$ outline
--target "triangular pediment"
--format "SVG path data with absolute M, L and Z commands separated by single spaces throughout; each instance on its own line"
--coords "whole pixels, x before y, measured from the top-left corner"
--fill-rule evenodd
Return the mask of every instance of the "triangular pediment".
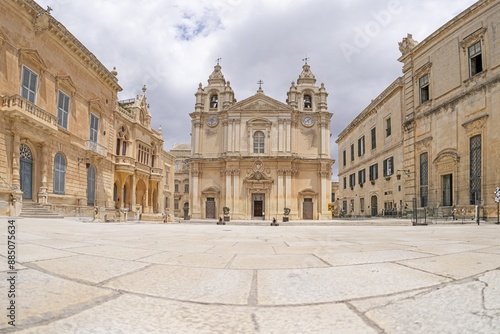
M 56 81 L 57 85 L 65 88 L 70 91 L 72 95 L 76 92 L 76 87 L 73 81 L 69 75 L 59 75 L 61 76 L 56 76 Z
M 44 71 L 48 68 L 47 67 L 44 61 L 37 51 L 33 49 L 23 49 L 19 50 L 20 57 L 19 57 L 22 62 L 29 62 L 33 64 L 38 68 Z
M 244 110 L 245 111 L 292 111 L 292 108 L 286 104 L 274 99 L 267 96 L 261 93 L 254 94 L 255 95 L 241 101 L 240 101 L 229 108 L 228 111 L 236 110 L 240 111 Z

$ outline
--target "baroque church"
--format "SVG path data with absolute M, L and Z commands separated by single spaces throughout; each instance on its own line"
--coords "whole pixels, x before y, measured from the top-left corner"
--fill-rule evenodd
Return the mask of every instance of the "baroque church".
M 191 153 L 189 165 L 190 202 L 189 213 L 192 218 L 215 218 L 222 217 L 224 209 L 229 209 L 230 219 L 282 219 L 286 210 L 290 219 L 327 219 L 332 217 L 328 209 L 331 193 L 331 177 L 333 161 L 330 154 L 330 126 L 332 114 L 328 111 L 327 98 L 328 94 L 323 84 L 317 86 L 315 77 L 306 61 L 296 83 L 292 82 L 287 94 L 286 104 L 266 95 L 260 86 L 255 95 L 237 102 L 229 81 L 225 80 L 220 64 L 216 63 L 205 87 L 200 82 L 196 95 L 195 110 L 191 113 L 192 131 Z

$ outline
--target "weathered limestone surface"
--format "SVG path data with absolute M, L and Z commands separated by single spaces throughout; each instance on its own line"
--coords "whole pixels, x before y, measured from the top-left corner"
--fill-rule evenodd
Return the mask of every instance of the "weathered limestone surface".
M 16 302 L 16 332 L 27 333 L 345 333 L 495 333 L 500 331 L 500 229 L 498 225 L 398 226 L 248 226 L 204 224 L 121 224 L 87 223 L 74 219 L 62 219 L 57 222 L 41 219 L 18 220 Z M 0 291 L 8 291 L 6 248 L 1 246 Z M 14 331 L 5 318 L 0 322 L 0 331 Z M 0 220 L 0 231 L 7 231 L 7 218 Z M 6 309 L 8 300 L 2 297 L 0 307 Z M 2 246 L 7 235 L 1 234 Z

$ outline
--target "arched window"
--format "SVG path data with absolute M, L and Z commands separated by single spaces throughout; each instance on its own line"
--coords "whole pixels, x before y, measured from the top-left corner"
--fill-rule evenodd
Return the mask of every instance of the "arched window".
M 127 146 L 127 142 L 129 138 L 129 136 L 127 130 L 123 125 L 119 130 L 117 136 L 116 155 L 121 155 L 126 156 Z
M 66 162 L 65 158 L 62 153 L 58 153 L 55 155 L 54 164 L 54 194 L 64 194 L 65 192 L 65 178 L 66 166 Z
M 217 108 L 218 106 L 218 96 L 215 94 L 210 97 L 210 108 Z
M 310 95 L 304 95 L 304 109 L 311 109 L 312 107 L 312 100 Z
M 265 136 L 263 132 L 261 131 L 256 131 L 253 136 L 253 152 L 256 153 L 264 153 L 264 144 Z

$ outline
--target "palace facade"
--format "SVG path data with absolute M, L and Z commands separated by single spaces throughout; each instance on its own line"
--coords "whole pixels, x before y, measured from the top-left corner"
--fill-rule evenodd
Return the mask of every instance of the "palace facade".
M 413 207 L 471 216 L 478 205 L 482 217 L 497 217 L 497 205 L 494 194 L 496 187 L 500 185 L 500 174 L 497 170 L 500 163 L 499 149 L 500 145 L 500 115 L 498 108 L 500 97 L 500 51 L 497 46 L 500 42 L 500 2 L 491 0 L 481 0 L 474 4 L 418 44 L 409 33 L 399 44 L 403 75 L 398 78 L 342 131 L 337 140 L 340 157 L 339 175 L 340 187 L 340 200 L 346 213 L 353 215 L 377 215 L 404 211 Z
M 190 216 L 194 218 L 222 218 L 224 209 L 228 208 L 231 219 L 282 219 L 286 207 L 290 210 L 289 219 L 331 219 L 331 212 L 327 210 L 331 195 L 331 173 L 333 161 L 330 156 L 330 125 L 332 114 L 328 111 L 326 90 L 323 84 L 317 87 L 315 77 L 306 62 L 298 78 L 297 83 L 293 82 L 287 94 L 287 102 L 283 103 L 266 95 L 260 86 L 255 94 L 237 103 L 233 90 L 221 71 L 221 67 L 217 62 L 206 86 L 200 84 L 196 93 L 195 110 L 191 113 L 192 129 L 191 155 L 189 160 Z
M 161 132 L 151 128 L 151 117 L 144 89 L 136 98 L 118 102 L 118 93 L 122 90 L 118 83 L 116 70 L 110 71 L 58 21 L 32 0 L 7 0 L 0 3 L 0 132 L 0 214 L 15 216 L 22 215 L 23 207 L 43 207 L 67 215 L 91 214 L 97 206 L 102 219 L 129 219 L 141 214 L 146 218 L 156 219 L 173 211 L 173 207 L 166 207 L 172 195 L 174 158 L 163 150 L 163 136 Z

